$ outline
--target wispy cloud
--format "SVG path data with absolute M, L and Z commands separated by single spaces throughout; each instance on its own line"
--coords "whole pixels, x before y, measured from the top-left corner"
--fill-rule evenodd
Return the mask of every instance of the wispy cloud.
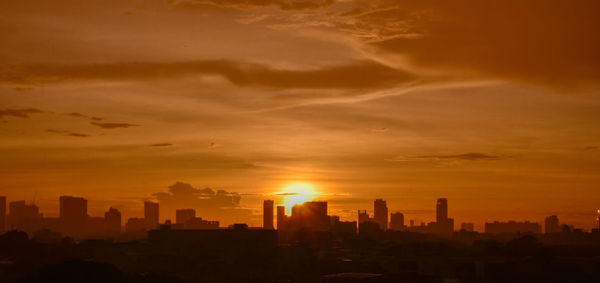
M 75 132 L 71 132 L 62 130 L 48 129 L 47 132 L 52 133 L 59 134 L 67 136 L 76 137 L 89 137 L 89 135 Z
M 97 126 L 104 129 L 108 129 L 125 128 L 135 127 L 140 126 L 136 124 L 122 123 L 107 123 L 91 122 L 90 124 Z
M 0 110 L 0 118 L 2 118 L 6 116 L 18 117 L 19 118 L 29 118 L 31 114 L 36 114 L 45 113 L 45 111 L 39 109 L 33 108 L 25 108 L 23 109 L 8 109 Z
M 66 65 L 30 65 L 13 67 L 9 70 L 0 68 L 0 82 L 28 84 L 35 83 L 54 83 L 84 80 L 162 80 L 194 75 L 221 75 L 232 83 L 239 86 L 279 88 L 288 89 L 380 89 L 411 81 L 415 78 L 412 74 L 371 61 L 356 61 L 344 65 L 324 67 L 319 69 L 293 70 L 277 69 L 258 64 L 223 60 L 207 60 L 205 61 L 171 62 L 129 62 L 98 64 Z
M 155 143 L 157 144 L 153 144 L 150 146 L 155 147 L 169 147 L 174 145 L 171 143 Z

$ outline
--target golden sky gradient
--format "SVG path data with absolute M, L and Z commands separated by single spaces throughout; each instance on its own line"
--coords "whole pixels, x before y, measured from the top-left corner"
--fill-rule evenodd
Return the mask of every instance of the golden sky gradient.
M 543 222 L 544 217 L 555 213 L 562 221 L 587 229 L 593 227 L 596 210 L 600 205 L 600 97 L 600 1 L 373 0 L 119 0 L 97 1 L 69 0 L 0 1 L 0 194 L 14 200 L 34 201 L 47 216 L 57 216 L 59 194 L 88 197 L 90 215 L 99 216 L 111 206 L 119 208 L 126 217 L 141 217 L 143 200 L 162 200 L 161 220 L 172 217 L 174 206 L 194 206 L 204 218 L 260 225 L 261 199 L 272 198 L 284 203 L 286 183 L 305 182 L 316 186 L 317 198 L 330 201 L 330 213 L 354 220 L 357 209 L 372 209 L 373 198 L 386 198 L 391 211 L 403 211 L 407 220 L 433 221 L 436 197 L 448 197 L 449 210 L 456 223 L 473 222 L 482 230 L 484 220 L 527 220 Z

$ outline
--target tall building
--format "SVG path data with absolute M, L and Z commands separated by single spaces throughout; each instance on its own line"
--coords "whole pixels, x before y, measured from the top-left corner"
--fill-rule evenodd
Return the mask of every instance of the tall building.
M 454 221 L 452 218 L 448 218 L 448 203 L 446 198 L 438 198 L 436 205 L 436 222 L 431 225 L 432 232 L 435 233 L 447 235 L 452 234 L 454 230 Z
M 598 221 L 597 226 L 598 230 L 600 230 L 600 209 L 598 209 L 597 212 L 598 216 L 597 214 L 597 223 Z
M 61 232 L 73 236 L 79 236 L 85 233 L 86 222 L 88 217 L 87 212 L 87 200 L 83 198 L 78 197 L 66 196 L 60 196 L 59 203 L 60 201 L 60 220 Z
M 404 220 L 404 216 L 402 213 L 398 212 L 394 213 L 393 212 L 390 216 L 390 229 L 393 230 L 403 230 L 405 229 Z
M 176 224 L 184 224 L 188 221 L 196 217 L 196 211 L 193 209 L 177 209 L 176 212 Z
M 388 210 L 386 201 L 382 199 L 376 199 L 374 202 L 374 222 L 378 224 L 382 230 L 387 230 L 388 222 Z
M 120 211 L 112 207 L 110 207 L 108 211 L 104 213 L 104 218 L 106 230 L 107 233 L 112 235 L 113 234 L 117 234 L 121 232 L 122 221 L 122 217 Z
M 146 226 L 147 230 L 157 229 L 158 228 L 159 220 L 159 203 L 152 202 L 148 201 L 144 201 L 144 218 L 146 222 Z
M 274 207 L 274 201 L 272 200 L 264 200 L 263 205 L 263 228 L 271 230 L 274 229 L 273 217 Z
M 369 215 L 366 210 L 358 210 L 358 224 L 359 224 L 371 221 L 371 219 Z
M 28 233 L 32 233 L 38 230 L 42 227 L 43 221 L 43 215 L 39 213 L 39 208 L 33 204 L 27 205 L 25 201 L 17 201 L 9 203 L 9 208 L 8 225 L 11 229 L 24 231 Z
M 287 217 L 285 214 L 285 207 L 283 206 L 277 206 L 277 228 L 278 230 L 285 229 L 285 225 Z
M 314 201 L 310 202 L 306 202 L 302 204 L 297 204 L 292 207 L 292 214 L 289 220 L 289 224 L 291 229 L 306 229 L 314 231 L 325 231 L 330 230 L 330 224 L 329 217 L 327 214 L 327 202 L 319 201 Z
M 562 231 L 562 230 L 559 224 L 559 220 L 557 216 L 555 215 L 551 215 L 553 216 L 546 217 L 545 220 L 545 232 L 546 234 L 553 233 L 557 233 Z
M 447 199 L 445 198 L 441 198 L 437 200 L 436 209 L 436 222 L 439 223 L 444 223 L 447 221 L 448 217 L 448 208 Z
M 6 230 L 6 197 L 4 196 L 0 196 L 0 234 L 4 233 Z

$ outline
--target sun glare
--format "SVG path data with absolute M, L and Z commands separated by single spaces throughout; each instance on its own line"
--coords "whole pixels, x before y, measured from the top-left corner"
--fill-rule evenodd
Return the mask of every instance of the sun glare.
M 311 201 L 315 199 L 318 192 L 316 186 L 310 183 L 304 182 L 292 182 L 283 186 L 282 190 L 277 194 L 283 197 L 283 202 L 286 208 L 286 211 L 290 211 L 291 207 L 297 204 L 301 204 L 305 202 Z

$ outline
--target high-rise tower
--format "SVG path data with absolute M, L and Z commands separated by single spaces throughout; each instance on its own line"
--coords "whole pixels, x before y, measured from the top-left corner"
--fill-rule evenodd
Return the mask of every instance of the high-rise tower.
M 264 200 L 263 205 L 263 228 L 266 229 L 273 230 L 274 228 L 273 219 L 274 205 L 274 201 L 272 200 Z
M 378 224 L 382 230 L 387 230 L 388 224 L 388 210 L 386 201 L 382 199 L 376 199 L 374 203 L 374 219 L 373 217 L 374 222 Z

